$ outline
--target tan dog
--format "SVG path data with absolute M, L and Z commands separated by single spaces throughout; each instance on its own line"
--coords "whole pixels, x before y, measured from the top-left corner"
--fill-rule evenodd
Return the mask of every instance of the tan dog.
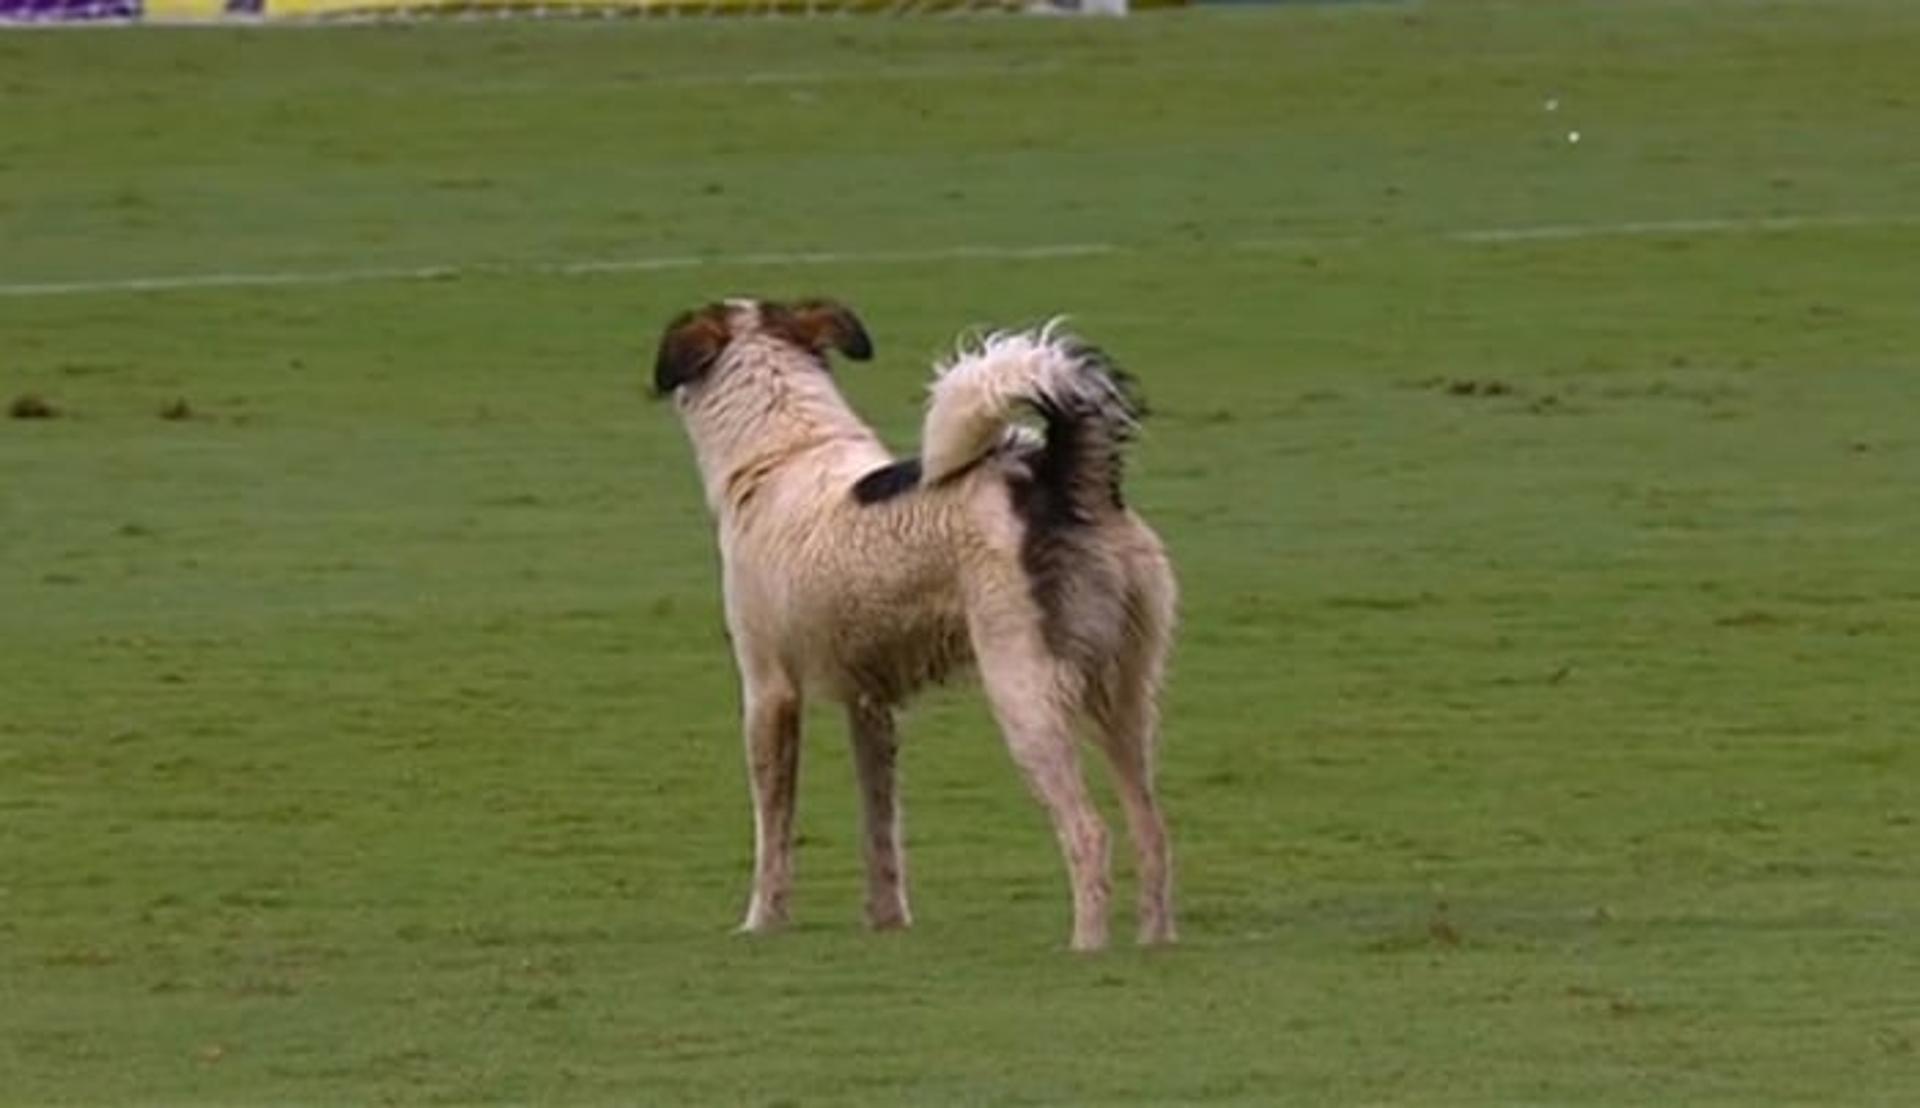
M 1054 330 L 997 334 L 963 347 L 933 383 L 919 459 L 898 462 L 846 404 L 828 373 L 827 350 L 865 361 L 872 349 L 862 323 L 845 307 L 825 300 L 793 304 L 732 300 L 685 313 L 668 324 L 657 354 L 655 390 L 673 397 L 693 445 L 720 539 L 726 618 L 743 686 L 746 750 L 755 815 L 755 870 L 743 931 L 771 930 L 788 919 L 802 696 L 821 694 L 846 706 L 864 806 L 868 923 L 877 929 L 909 925 L 900 806 L 895 794 L 895 710 L 918 688 L 973 664 L 1012 754 L 1052 818 L 1072 881 L 1074 949 L 1097 949 L 1107 942 L 1108 835 L 1080 771 L 1075 731 L 1083 721 L 1113 766 L 1138 861 L 1140 941 L 1174 939 L 1169 840 L 1153 791 L 1159 693 L 1175 620 L 1176 585 L 1161 543 L 1120 497 L 1121 451 L 1136 418 L 1122 379 L 1100 352 Z M 1043 434 L 1013 422 L 1022 411 L 1038 413 Z

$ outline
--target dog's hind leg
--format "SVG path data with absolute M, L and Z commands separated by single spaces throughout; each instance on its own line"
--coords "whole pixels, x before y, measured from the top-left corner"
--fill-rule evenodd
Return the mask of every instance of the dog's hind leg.
M 755 864 L 751 896 L 741 932 L 765 932 L 788 922 L 793 869 L 792 859 L 800 743 L 801 699 L 794 683 L 771 677 L 753 677 L 744 682 L 745 745 L 754 810 Z
M 1030 620 L 1006 619 L 991 627 L 983 619 L 974 627 L 975 653 L 983 686 L 1011 753 L 1035 795 L 1046 806 L 1066 861 L 1073 897 L 1072 949 L 1085 951 L 1105 947 L 1108 936 L 1107 910 L 1110 893 L 1108 832 L 1088 792 L 1081 770 L 1073 727 L 1073 705 L 1078 701 L 1078 681 L 1070 666 L 1047 652 Z
M 1172 898 L 1172 866 L 1170 840 L 1156 796 L 1154 779 L 1159 717 L 1157 703 L 1165 644 L 1164 639 L 1130 641 L 1115 664 L 1101 675 L 1096 692 L 1088 700 L 1094 735 L 1114 770 L 1118 794 L 1135 850 L 1138 887 L 1138 941 L 1144 944 L 1172 942 L 1176 937 Z
M 1138 938 L 1141 943 L 1172 942 L 1175 938 L 1170 840 L 1156 796 L 1155 777 L 1159 738 L 1159 703 L 1177 615 L 1177 584 L 1157 538 L 1136 520 L 1120 544 L 1127 550 L 1123 599 L 1124 622 L 1110 655 L 1093 666 L 1085 703 L 1096 739 L 1111 763 L 1136 854 L 1138 890 Z
M 885 706 L 861 701 L 848 706 L 848 714 L 854 761 L 861 793 L 864 827 L 863 847 L 867 874 L 866 917 L 869 926 L 877 930 L 904 928 L 912 924 L 907 896 L 901 808 L 896 787 L 897 737 L 893 712 Z

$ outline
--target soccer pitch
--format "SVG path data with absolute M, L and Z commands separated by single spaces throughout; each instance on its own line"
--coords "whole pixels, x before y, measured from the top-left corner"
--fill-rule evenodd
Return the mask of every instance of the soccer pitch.
M 881 19 L 540 23 L 0 34 L 0 402 L 54 418 L 0 418 L 0 1103 L 1373 1104 L 1909 1103 L 1920 1096 L 1920 312 L 1920 7 L 1905 0 L 1456 2 L 1162 12 L 1129 20 Z M 863 933 L 854 780 L 837 714 L 813 714 L 802 772 L 797 927 L 769 940 L 733 936 L 749 869 L 749 817 L 710 529 L 680 427 L 643 393 L 658 328 L 676 310 L 732 293 L 839 296 L 865 318 L 879 357 L 838 371 L 853 401 L 903 453 L 913 447 L 927 364 L 964 328 L 1064 314 L 1140 378 L 1153 410 L 1129 473 L 1131 499 L 1170 542 L 1185 591 L 1161 774 L 1176 846 L 1182 944 L 1069 956 L 1066 889 L 1052 838 L 970 688 L 931 695 L 905 719 L 904 795 L 917 927 L 902 936 Z M 1131 934 L 1128 852 L 1116 849 L 1116 937 Z

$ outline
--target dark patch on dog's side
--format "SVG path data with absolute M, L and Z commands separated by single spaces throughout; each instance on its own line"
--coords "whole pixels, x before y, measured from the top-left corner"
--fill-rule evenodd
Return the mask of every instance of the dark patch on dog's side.
M 31 393 L 18 395 L 8 407 L 9 418 L 20 420 L 57 418 L 61 413 L 58 408 L 41 396 Z
M 863 324 L 851 310 L 839 302 L 827 299 L 811 299 L 787 305 L 765 304 L 761 305 L 762 327 L 768 332 L 818 355 L 823 355 L 831 348 L 856 361 L 868 361 L 873 355 L 872 342 Z
M 730 338 L 726 306 L 714 304 L 700 309 L 684 312 L 669 322 L 660 341 L 654 373 L 654 394 L 659 397 L 668 396 L 682 386 L 696 381 L 707 373 L 718 359 Z
M 920 485 L 923 474 L 921 459 L 916 457 L 900 460 L 872 470 L 856 481 L 852 489 L 853 498 L 862 505 L 872 505 L 887 501 L 911 491 Z
M 863 505 L 881 503 L 912 491 L 924 481 L 924 469 L 921 459 L 916 457 L 891 463 L 871 471 L 859 480 L 853 490 L 856 500 Z M 940 479 L 939 485 L 951 484 L 978 468 L 993 454 L 983 455 L 951 471 Z M 1028 463 L 1039 454 L 1040 447 L 1030 447 L 1010 454 Z

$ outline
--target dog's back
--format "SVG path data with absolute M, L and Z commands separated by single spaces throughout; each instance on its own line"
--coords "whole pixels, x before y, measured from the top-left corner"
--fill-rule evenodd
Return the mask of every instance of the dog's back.
M 840 473 L 823 485 L 804 473 L 778 474 L 769 484 L 800 486 L 790 494 L 777 493 L 767 500 L 767 510 L 724 525 L 729 598 L 744 598 L 735 622 L 752 622 L 754 631 L 779 641 L 790 666 L 807 684 L 840 699 L 899 704 L 921 687 L 944 680 L 971 662 L 964 596 L 968 568 L 986 556 L 979 526 L 969 517 L 967 491 L 957 487 L 877 505 L 862 505 L 848 494 L 859 473 L 874 469 L 871 459 L 859 459 L 861 468 Z M 818 458 L 831 469 L 840 470 L 836 462 Z

